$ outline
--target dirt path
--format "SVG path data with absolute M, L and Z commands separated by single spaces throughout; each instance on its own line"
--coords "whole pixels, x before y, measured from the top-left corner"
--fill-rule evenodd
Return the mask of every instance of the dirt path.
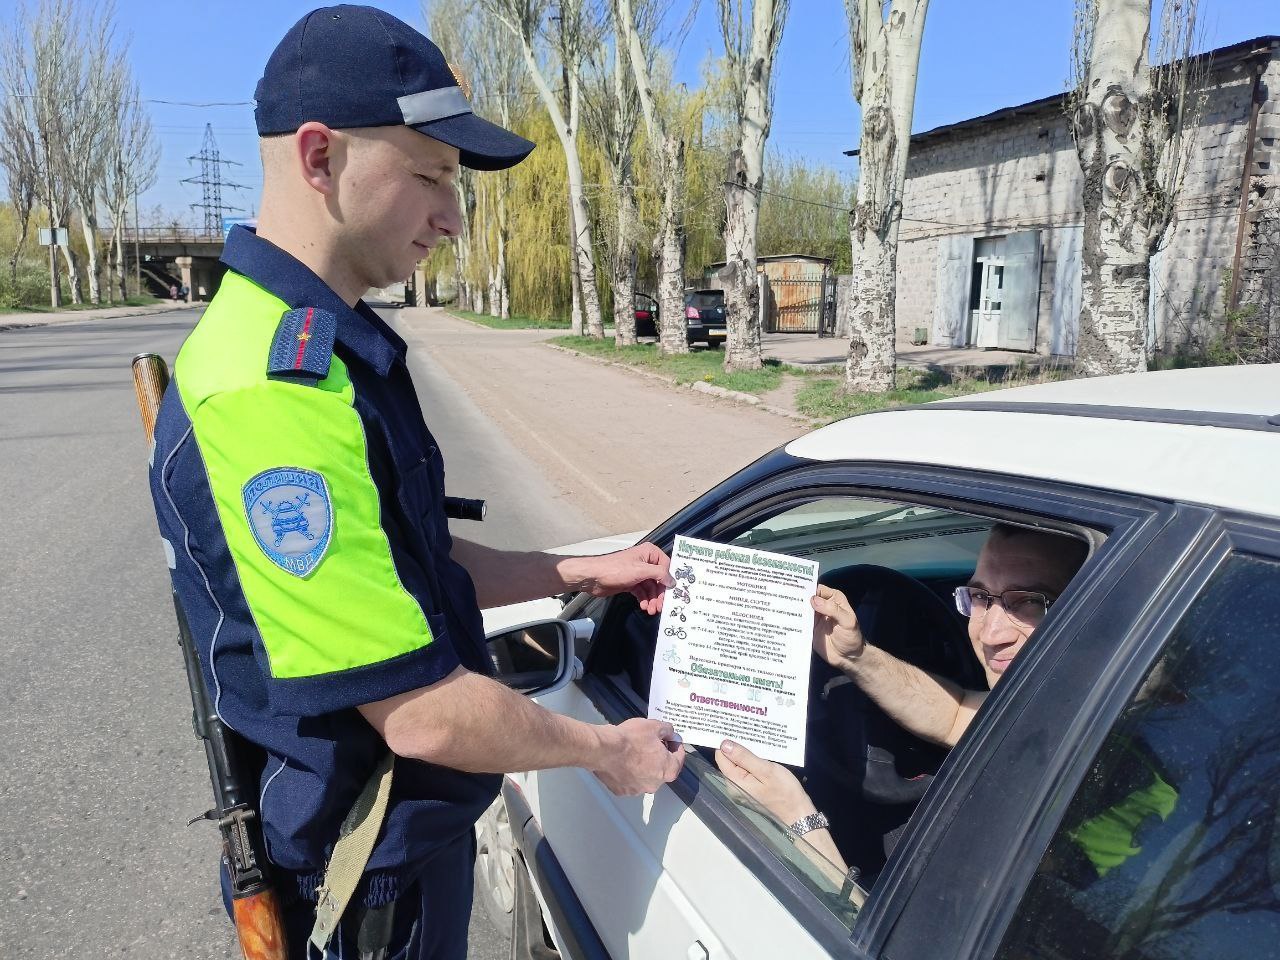
M 539 465 L 552 487 L 604 528 L 616 532 L 651 528 L 714 484 L 771 449 L 804 432 L 804 426 L 778 416 L 664 386 L 618 369 L 582 360 L 547 348 L 540 342 L 556 335 L 554 331 L 495 331 L 452 318 L 439 309 L 399 310 L 398 327 L 413 349 L 426 351 L 523 453 Z

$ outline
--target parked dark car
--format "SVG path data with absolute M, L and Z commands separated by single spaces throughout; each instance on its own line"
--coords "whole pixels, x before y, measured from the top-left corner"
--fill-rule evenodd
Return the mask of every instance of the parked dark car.
M 703 342 L 709 347 L 718 347 L 724 343 L 727 333 L 724 291 L 719 289 L 689 290 L 685 297 L 685 315 L 687 322 L 687 335 L 689 344 Z
M 636 332 L 637 337 L 655 337 L 659 336 L 658 329 L 659 306 L 655 298 L 647 294 L 641 293 L 635 293 L 633 301 Z

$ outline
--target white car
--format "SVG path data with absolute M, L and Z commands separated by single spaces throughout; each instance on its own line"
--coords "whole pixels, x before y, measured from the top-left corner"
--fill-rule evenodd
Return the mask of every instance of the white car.
M 677 533 L 820 560 L 823 580 L 852 590 L 870 642 L 972 689 L 984 681 L 949 593 L 967 582 L 989 529 L 998 521 L 1058 531 L 1086 542 L 1090 555 L 950 753 L 908 735 L 820 660 L 813 660 L 806 765 L 795 771 L 825 814 L 845 860 L 862 871 L 856 882 L 834 869 L 725 779 L 705 749 L 690 750 L 680 779 L 647 798 L 615 798 L 593 775 L 575 768 L 512 775 L 480 829 L 479 906 L 514 929 L 516 957 L 802 960 L 806 958 L 1196 958 L 1280 956 L 1280 366 L 1254 366 L 1157 373 L 1024 387 L 847 419 L 791 441 L 699 498 L 647 536 L 668 551 Z M 575 597 L 559 613 L 576 648 L 537 699 L 550 709 L 597 724 L 645 715 L 657 622 L 624 596 L 605 600 Z

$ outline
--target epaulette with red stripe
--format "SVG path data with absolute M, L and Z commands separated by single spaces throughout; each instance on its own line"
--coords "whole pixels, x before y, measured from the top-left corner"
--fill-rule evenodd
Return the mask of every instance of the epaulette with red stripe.
M 269 356 L 268 376 L 319 380 L 328 376 L 338 318 L 333 313 L 314 307 L 305 307 L 287 311 L 280 319 Z

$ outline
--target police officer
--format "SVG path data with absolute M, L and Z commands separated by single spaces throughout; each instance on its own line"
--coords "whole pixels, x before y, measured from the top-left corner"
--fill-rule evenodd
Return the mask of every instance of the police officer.
M 222 286 L 179 353 L 157 425 L 150 484 L 176 587 L 186 612 L 216 709 L 228 725 L 263 750 L 260 810 L 270 858 L 280 874 L 292 955 L 304 956 L 322 876 L 344 818 L 389 747 L 395 756 L 393 787 L 378 841 L 329 948 L 334 956 L 463 957 L 471 902 L 474 822 L 496 796 L 502 772 L 569 766 L 591 769 L 617 795 L 649 792 L 677 777 L 682 761 L 670 725 L 642 719 L 598 727 L 553 714 L 490 679 L 479 608 L 563 592 L 635 593 L 646 610 L 656 613 L 669 578 L 669 559 L 651 543 L 596 559 L 496 551 L 450 536 L 443 507 L 444 473 L 441 453 L 424 421 L 405 361 L 406 345 L 359 297 L 404 278 L 440 239 L 458 234 L 461 219 L 451 184 L 460 167 L 497 171 L 522 161 L 534 144 L 477 117 L 439 49 L 402 21 L 367 6 L 316 9 L 296 24 L 272 53 L 255 95 L 265 180 L 257 231 L 236 225 L 226 240 Z M 383 932 L 371 950 L 367 920 L 375 915 Z

